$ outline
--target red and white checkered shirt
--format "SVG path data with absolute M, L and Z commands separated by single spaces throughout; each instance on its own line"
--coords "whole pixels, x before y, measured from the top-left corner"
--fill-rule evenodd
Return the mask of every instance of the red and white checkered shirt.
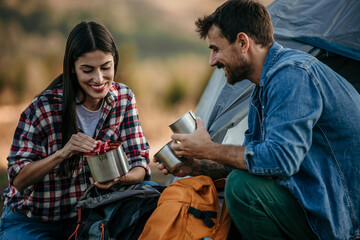
M 46 92 L 32 101 L 22 114 L 15 132 L 13 141 L 8 158 L 8 174 L 10 185 L 4 190 L 5 205 L 12 210 L 33 218 L 37 218 L 49 222 L 71 218 L 76 216 L 75 206 L 77 202 L 90 185 L 89 178 L 91 174 L 86 161 L 81 157 L 79 165 L 70 178 L 57 177 L 58 165 L 39 182 L 28 187 L 20 193 L 12 184 L 14 179 L 22 168 L 31 162 L 40 160 L 54 153 L 61 148 L 62 136 L 61 132 L 62 90 L 57 89 Z M 144 136 L 140 123 L 134 94 L 128 87 L 120 83 L 114 83 L 106 97 L 101 117 L 95 131 L 96 139 L 104 141 L 121 141 L 128 158 L 130 167 L 141 166 L 146 169 L 146 180 L 150 180 L 149 155 L 149 146 Z

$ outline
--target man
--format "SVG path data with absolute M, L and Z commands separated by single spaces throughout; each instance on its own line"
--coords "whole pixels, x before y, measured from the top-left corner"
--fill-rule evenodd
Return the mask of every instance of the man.
M 249 128 L 246 133 L 244 146 L 225 145 L 213 142 L 206 130 L 202 120 L 197 119 L 197 130 L 192 134 L 172 134 L 172 147 L 178 155 L 190 158 L 175 174 L 179 176 L 207 174 L 214 178 L 223 177 L 233 169 L 227 178 L 225 198 L 232 220 L 245 239 L 360 239 L 360 166 L 359 162 L 360 150 L 360 96 L 348 82 L 314 57 L 302 52 L 284 48 L 273 41 L 273 29 L 269 15 L 265 7 L 258 3 L 246 0 L 229 0 L 217 9 L 213 14 L 197 20 L 196 25 L 201 38 L 207 38 L 211 50 L 210 65 L 223 69 L 230 84 L 247 79 L 256 84 L 251 97 L 248 119 Z

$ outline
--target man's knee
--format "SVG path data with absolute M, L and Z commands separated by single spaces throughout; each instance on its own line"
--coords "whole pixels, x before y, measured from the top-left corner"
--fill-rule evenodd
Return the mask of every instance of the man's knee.
M 230 203 L 234 201 L 240 201 L 238 200 L 245 201 L 249 196 L 249 187 L 251 190 L 252 186 L 251 188 L 252 183 L 250 174 L 247 171 L 234 169 L 229 175 L 227 179 L 225 190 L 225 199 L 231 200 Z
M 264 199 L 268 198 L 271 193 L 279 187 L 274 180 L 266 177 L 253 175 L 243 170 L 235 169 L 228 175 L 227 182 L 225 188 L 225 199 L 227 199 L 230 205 L 233 204 L 242 204 L 248 205 L 259 199 Z M 227 206 L 231 208 L 233 206 Z

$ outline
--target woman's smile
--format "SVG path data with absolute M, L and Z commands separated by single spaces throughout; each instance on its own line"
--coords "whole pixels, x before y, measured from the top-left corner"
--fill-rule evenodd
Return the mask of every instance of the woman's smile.
M 101 84 L 103 85 L 90 85 L 93 90 L 97 92 L 101 92 L 105 90 L 105 84 Z
M 87 109 L 92 110 L 97 110 L 100 105 L 101 101 L 107 94 L 112 85 L 114 77 L 114 59 L 111 53 L 98 50 L 91 52 L 87 53 L 77 59 L 75 63 L 75 73 L 76 73 L 78 82 L 83 91 L 79 91 L 77 94 L 78 99 L 81 101 L 86 100 L 83 104 Z M 86 94 L 84 96 L 83 90 Z

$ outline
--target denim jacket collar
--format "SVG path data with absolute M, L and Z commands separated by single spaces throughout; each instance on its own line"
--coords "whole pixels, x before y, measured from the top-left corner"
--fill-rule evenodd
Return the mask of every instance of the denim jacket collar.
M 268 72 L 274 65 L 278 56 L 278 55 L 283 48 L 281 45 L 275 42 L 272 45 L 269 50 L 266 58 L 264 64 L 263 69 L 261 75 L 260 83 L 260 87 L 264 86 L 264 82 L 267 78 L 267 74 Z

